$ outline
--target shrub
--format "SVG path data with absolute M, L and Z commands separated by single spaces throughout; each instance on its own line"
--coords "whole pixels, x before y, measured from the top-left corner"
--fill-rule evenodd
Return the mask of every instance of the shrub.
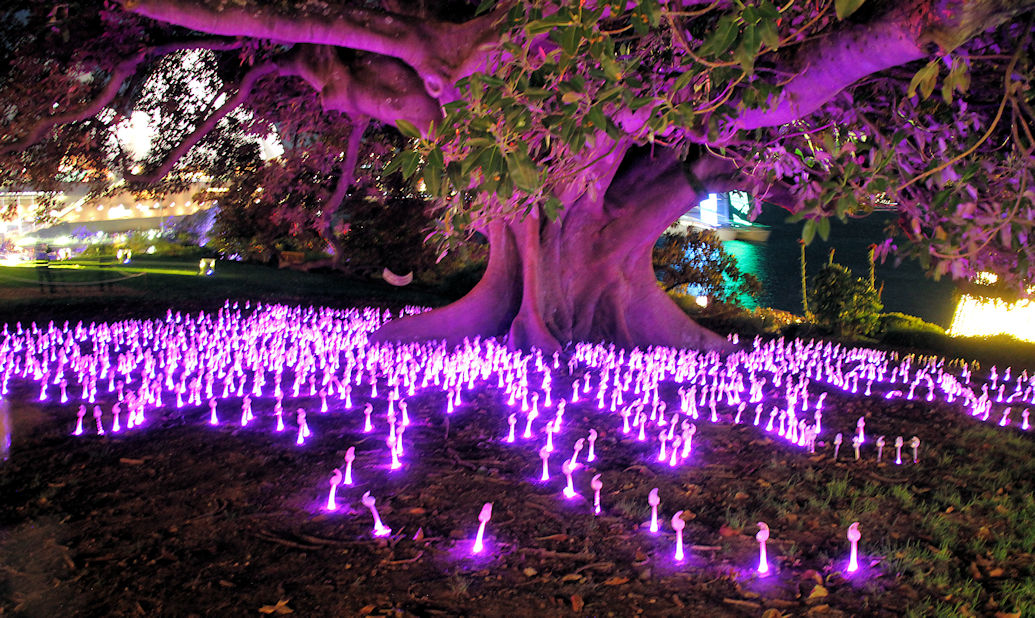
M 838 336 L 851 337 L 859 335 L 869 335 L 877 331 L 882 306 L 877 293 L 866 280 L 854 276 L 850 270 L 841 264 L 831 263 L 826 265 L 813 277 L 809 297 L 809 306 L 818 324 Z
M 686 293 L 691 286 L 710 299 L 722 303 L 739 305 L 741 297 L 757 298 L 761 291 L 761 284 L 756 277 L 739 269 L 735 257 L 726 252 L 720 240 L 710 231 L 690 228 L 685 235 L 666 233 L 658 241 L 652 253 L 653 267 L 660 283 L 667 292 Z

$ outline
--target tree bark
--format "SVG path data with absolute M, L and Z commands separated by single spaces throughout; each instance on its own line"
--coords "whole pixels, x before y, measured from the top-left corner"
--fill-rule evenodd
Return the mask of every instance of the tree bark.
M 667 152 L 653 156 L 640 152 L 632 153 L 603 196 L 594 198 L 588 191 L 568 207 L 555 222 L 531 215 L 520 221 L 491 223 L 486 232 L 491 247 L 487 271 L 477 286 L 461 300 L 440 309 L 388 323 L 373 335 L 374 341 L 409 341 L 442 338 L 450 344 L 460 343 L 464 338 L 505 336 L 510 346 L 521 348 L 536 346 L 551 354 L 579 341 L 606 342 L 625 348 L 657 345 L 703 349 L 726 349 L 726 340 L 693 322 L 658 286 L 650 256 L 656 240 L 674 219 L 695 205 L 698 195 L 678 158 Z M 723 180 L 712 160 L 701 160 L 692 167 L 692 175 L 702 172 L 708 175 L 702 182 Z

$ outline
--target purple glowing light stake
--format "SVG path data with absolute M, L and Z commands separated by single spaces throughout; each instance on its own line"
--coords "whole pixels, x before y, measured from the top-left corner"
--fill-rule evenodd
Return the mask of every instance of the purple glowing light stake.
M 671 524 L 676 533 L 676 547 L 674 557 L 675 561 L 681 562 L 685 559 L 683 539 L 683 530 L 685 526 L 685 521 L 682 519 L 683 511 L 681 510 L 675 513 L 671 520 Z
M 591 463 L 596 460 L 595 447 L 595 443 L 598 437 L 598 433 L 594 428 L 589 430 L 588 438 L 589 448 L 588 446 L 587 462 Z
M 767 560 L 766 543 L 770 535 L 770 531 L 768 525 L 764 522 L 758 522 L 759 531 L 757 532 L 755 537 L 759 545 L 759 563 L 757 569 L 757 573 L 761 576 L 766 576 L 769 572 L 769 566 Z
M 572 458 L 570 458 L 571 465 L 573 469 L 577 469 L 580 465 L 578 462 L 578 457 L 580 453 L 583 449 L 585 440 L 581 438 L 575 442 Z
M 391 470 L 396 470 L 402 467 L 398 457 L 398 451 L 396 447 L 398 436 L 390 436 L 386 439 L 386 443 L 389 448 L 391 460 L 390 467 Z
M 210 414 L 209 425 L 215 426 L 219 424 L 218 417 L 216 411 L 217 403 L 215 398 L 211 398 L 208 403 L 210 410 Z
M 339 508 L 336 502 L 336 490 L 338 485 L 342 483 L 343 477 L 342 473 L 340 469 L 334 469 L 333 473 L 330 479 L 330 488 L 326 506 L 326 510 L 331 511 L 335 511 Z
M 369 509 L 373 518 L 374 526 L 372 532 L 374 536 L 379 537 L 387 536 L 391 533 L 391 529 L 383 524 L 375 505 L 375 499 L 368 490 L 361 496 L 361 503 Z
M 104 435 L 105 431 L 103 427 L 102 418 L 102 411 L 99 405 L 94 407 L 93 415 L 96 421 L 97 435 Z
M 658 516 L 658 507 L 660 503 L 660 499 L 658 493 L 658 488 L 653 488 L 648 495 L 648 503 L 651 508 L 651 520 L 649 529 L 651 533 L 657 533 L 659 529 Z
M 87 411 L 85 405 L 81 404 L 78 409 L 77 414 L 77 420 L 73 435 L 79 436 L 83 434 L 83 420 L 85 415 Z
M 344 475 L 343 483 L 349 486 L 353 485 L 352 468 L 355 457 L 355 447 L 350 446 L 345 453 L 345 457 L 346 467 Z
M 118 403 L 114 403 L 112 410 L 113 415 L 112 432 L 117 433 L 121 431 L 120 420 L 120 415 L 121 407 Z
M 571 460 L 567 460 L 562 465 L 562 471 L 566 477 L 566 486 L 562 493 L 566 498 L 571 499 L 575 498 L 578 494 L 574 490 L 572 475 L 575 468 L 572 464 Z
M 298 408 L 296 412 L 296 419 L 298 427 L 298 432 L 296 442 L 297 446 L 304 444 L 305 439 L 309 437 L 311 433 L 308 427 L 306 419 L 306 413 L 303 408 Z
M 601 475 L 597 473 L 591 480 L 590 486 L 594 493 L 594 515 L 599 514 L 601 509 L 600 502 L 600 494 L 602 487 L 602 483 L 600 479 Z
M 527 420 L 525 429 L 522 436 L 523 438 L 527 439 L 532 437 L 531 428 L 533 422 L 538 415 L 539 414 L 532 411 L 530 411 L 527 416 Z
M 859 530 L 859 522 L 854 522 L 848 527 L 847 537 L 850 542 L 850 556 L 847 570 L 849 573 L 853 573 L 858 570 L 858 542 L 861 538 L 861 534 Z
M 373 426 L 371 420 L 371 415 L 373 411 L 373 406 L 369 402 L 365 404 L 364 411 L 365 418 L 363 432 L 368 433 L 373 430 Z
M 902 437 L 898 436 L 895 441 L 896 453 L 896 465 L 901 465 L 902 462 L 901 457 L 901 449 L 904 442 Z
M 834 459 L 837 460 L 840 447 L 842 443 L 843 439 L 842 433 L 837 433 L 834 440 Z
M 539 481 L 546 482 L 550 480 L 548 461 L 552 450 L 545 446 L 539 450 L 539 455 L 542 461 L 542 472 Z
M 1029 428 L 1029 409 L 1025 409 L 1022 413 L 1022 422 L 1021 429 L 1027 431 Z
M 865 443 L 865 417 L 859 417 L 857 424 L 857 435 L 860 444 Z
M 474 544 L 472 549 L 472 553 L 477 554 L 483 551 L 484 547 L 483 539 L 485 527 L 491 517 L 492 509 L 492 503 L 485 503 L 482 508 L 479 514 L 478 519 L 480 523 Z
M 913 463 L 916 464 L 918 463 L 918 451 L 921 441 L 917 436 L 913 436 L 910 441 L 910 446 L 912 450 L 912 455 Z
M 515 442 L 515 428 L 517 420 L 516 413 L 511 413 L 508 417 L 509 431 L 505 442 L 511 443 Z

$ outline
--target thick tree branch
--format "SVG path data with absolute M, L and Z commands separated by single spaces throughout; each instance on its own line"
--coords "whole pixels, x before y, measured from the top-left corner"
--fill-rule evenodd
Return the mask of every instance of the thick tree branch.
M 241 42 L 215 41 L 192 41 L 166 44 L 145 49 L 116 65 L 112 70 L 108 81 L 100 92 L 92 99 L 77 109 L 68 111 L 41 119 L 20 139 L 0 148 L 0 155 L 4 155 L 27 148 L 42 139 L 50 130 L 59 125 L 83 120 L 95 116 L 114 100 L 123 84 L 128 78 L 134 75 L 141 64 L 146 60 L 178 51 L 201 49 L 214 50 L 218 51 L 239 48 Z
M 220 120 L 239 106 L 249 95 L 255 84 L 262 78 L 277 70 L 277 66 L 272 62 L 267 62 L 254 67 L 247 72 L 239 84 L 237 93 L 229 99 L 212 114 L 176 147 L 166 155 L 157 167 L 145 174 L 138 175 L 132 174 L 126 175 L 126 180 L 132 182 L 149 183 L 157 181 L 169 173 L 177 162 L 192 149 L 195 145 L 215 128 Z
M 323 206 L 320 221 L 320 232 L 326 238 L 330 238 L 332 217 L 338 210 L 355 180 L 355 172 L 358 161 L 362 138 L 369 124 L 367 117 L 353 119 L 353 124 L 346 148 L 345 157 L 341 167 L 341 174 L 333 192 Z
M 395 58 L 366 54 L 348 63 L 344 62 L 334 47 L 305 45 L 297 47 L 289 61 L 282 64 L 281 75 L 298 75 L 320 93 L 324 109 L 342 112 L 350 116 L 372 118 L 393 126 L 398 119 L 405 119 L 424 130 L 441 117 L 441 106 L 425 92 L 419 76 L 408 66 Z
M 794 64 L 800 68 L 768 109 L 743 110 L 733 125 L 738 129 L 753 129 L 787 124 L 813 112 L 857 81 L 869 75 L 929 56 L 932 44 L 949 51 L 982 30 L 994 27 L 1035 6 L 1035 0 L 981 0 L 974 2 L 962 2 L 957 0 L 931 7 L 929 2 L 914 2 L 899 6 L 871 22 L 844 27 L 810 44 L 799 48 Z
M 398 59 L 413 68 L 420 75 L 429 94 L 437 98 L 444 94 L 458 78 L 461 67 L 470 66 L 472 57 L 487 55 L 487 49 L 493 46 L 498 36 L 493 25 L 498 16 L 496 12 L 461 24 L 456 24 L 351 6 L 335 6 L 332 15 L 284 15 L 233 5 L 219 9 L 192 0 L 125 0 L 124 5 L 128 11 L 160 21 L 212 34 L 270 39 L 276 41 L 334 46 L 369 52 Z

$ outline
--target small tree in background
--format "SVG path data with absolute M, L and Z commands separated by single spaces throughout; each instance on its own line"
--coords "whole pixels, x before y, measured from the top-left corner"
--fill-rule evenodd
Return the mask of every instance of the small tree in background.
M 843 265 L 831 262 L 823 266 L 813 278 L 809 295 L 809 306 L 817 323 L 839 336 L 850 337 L 873 334 L 878 327 L 883 306 L 875 289 L 863 278 L 855 277 L 851 271 Z
M 665 233 L 655 246 L 652 256 L 654 269 L 662 286 L 666 292 L 676 291 L 685 293 L 690 285 L 700 289 L 702 294 L 718 302 L 739 305 L 744 295 L 756 300 L 762 289 L 760 281 L 754 276 L 739 269 L 735 257 L 726 252 L 720 240 L 712 233 L 694 228 L 689 228 L 686 235 Z

